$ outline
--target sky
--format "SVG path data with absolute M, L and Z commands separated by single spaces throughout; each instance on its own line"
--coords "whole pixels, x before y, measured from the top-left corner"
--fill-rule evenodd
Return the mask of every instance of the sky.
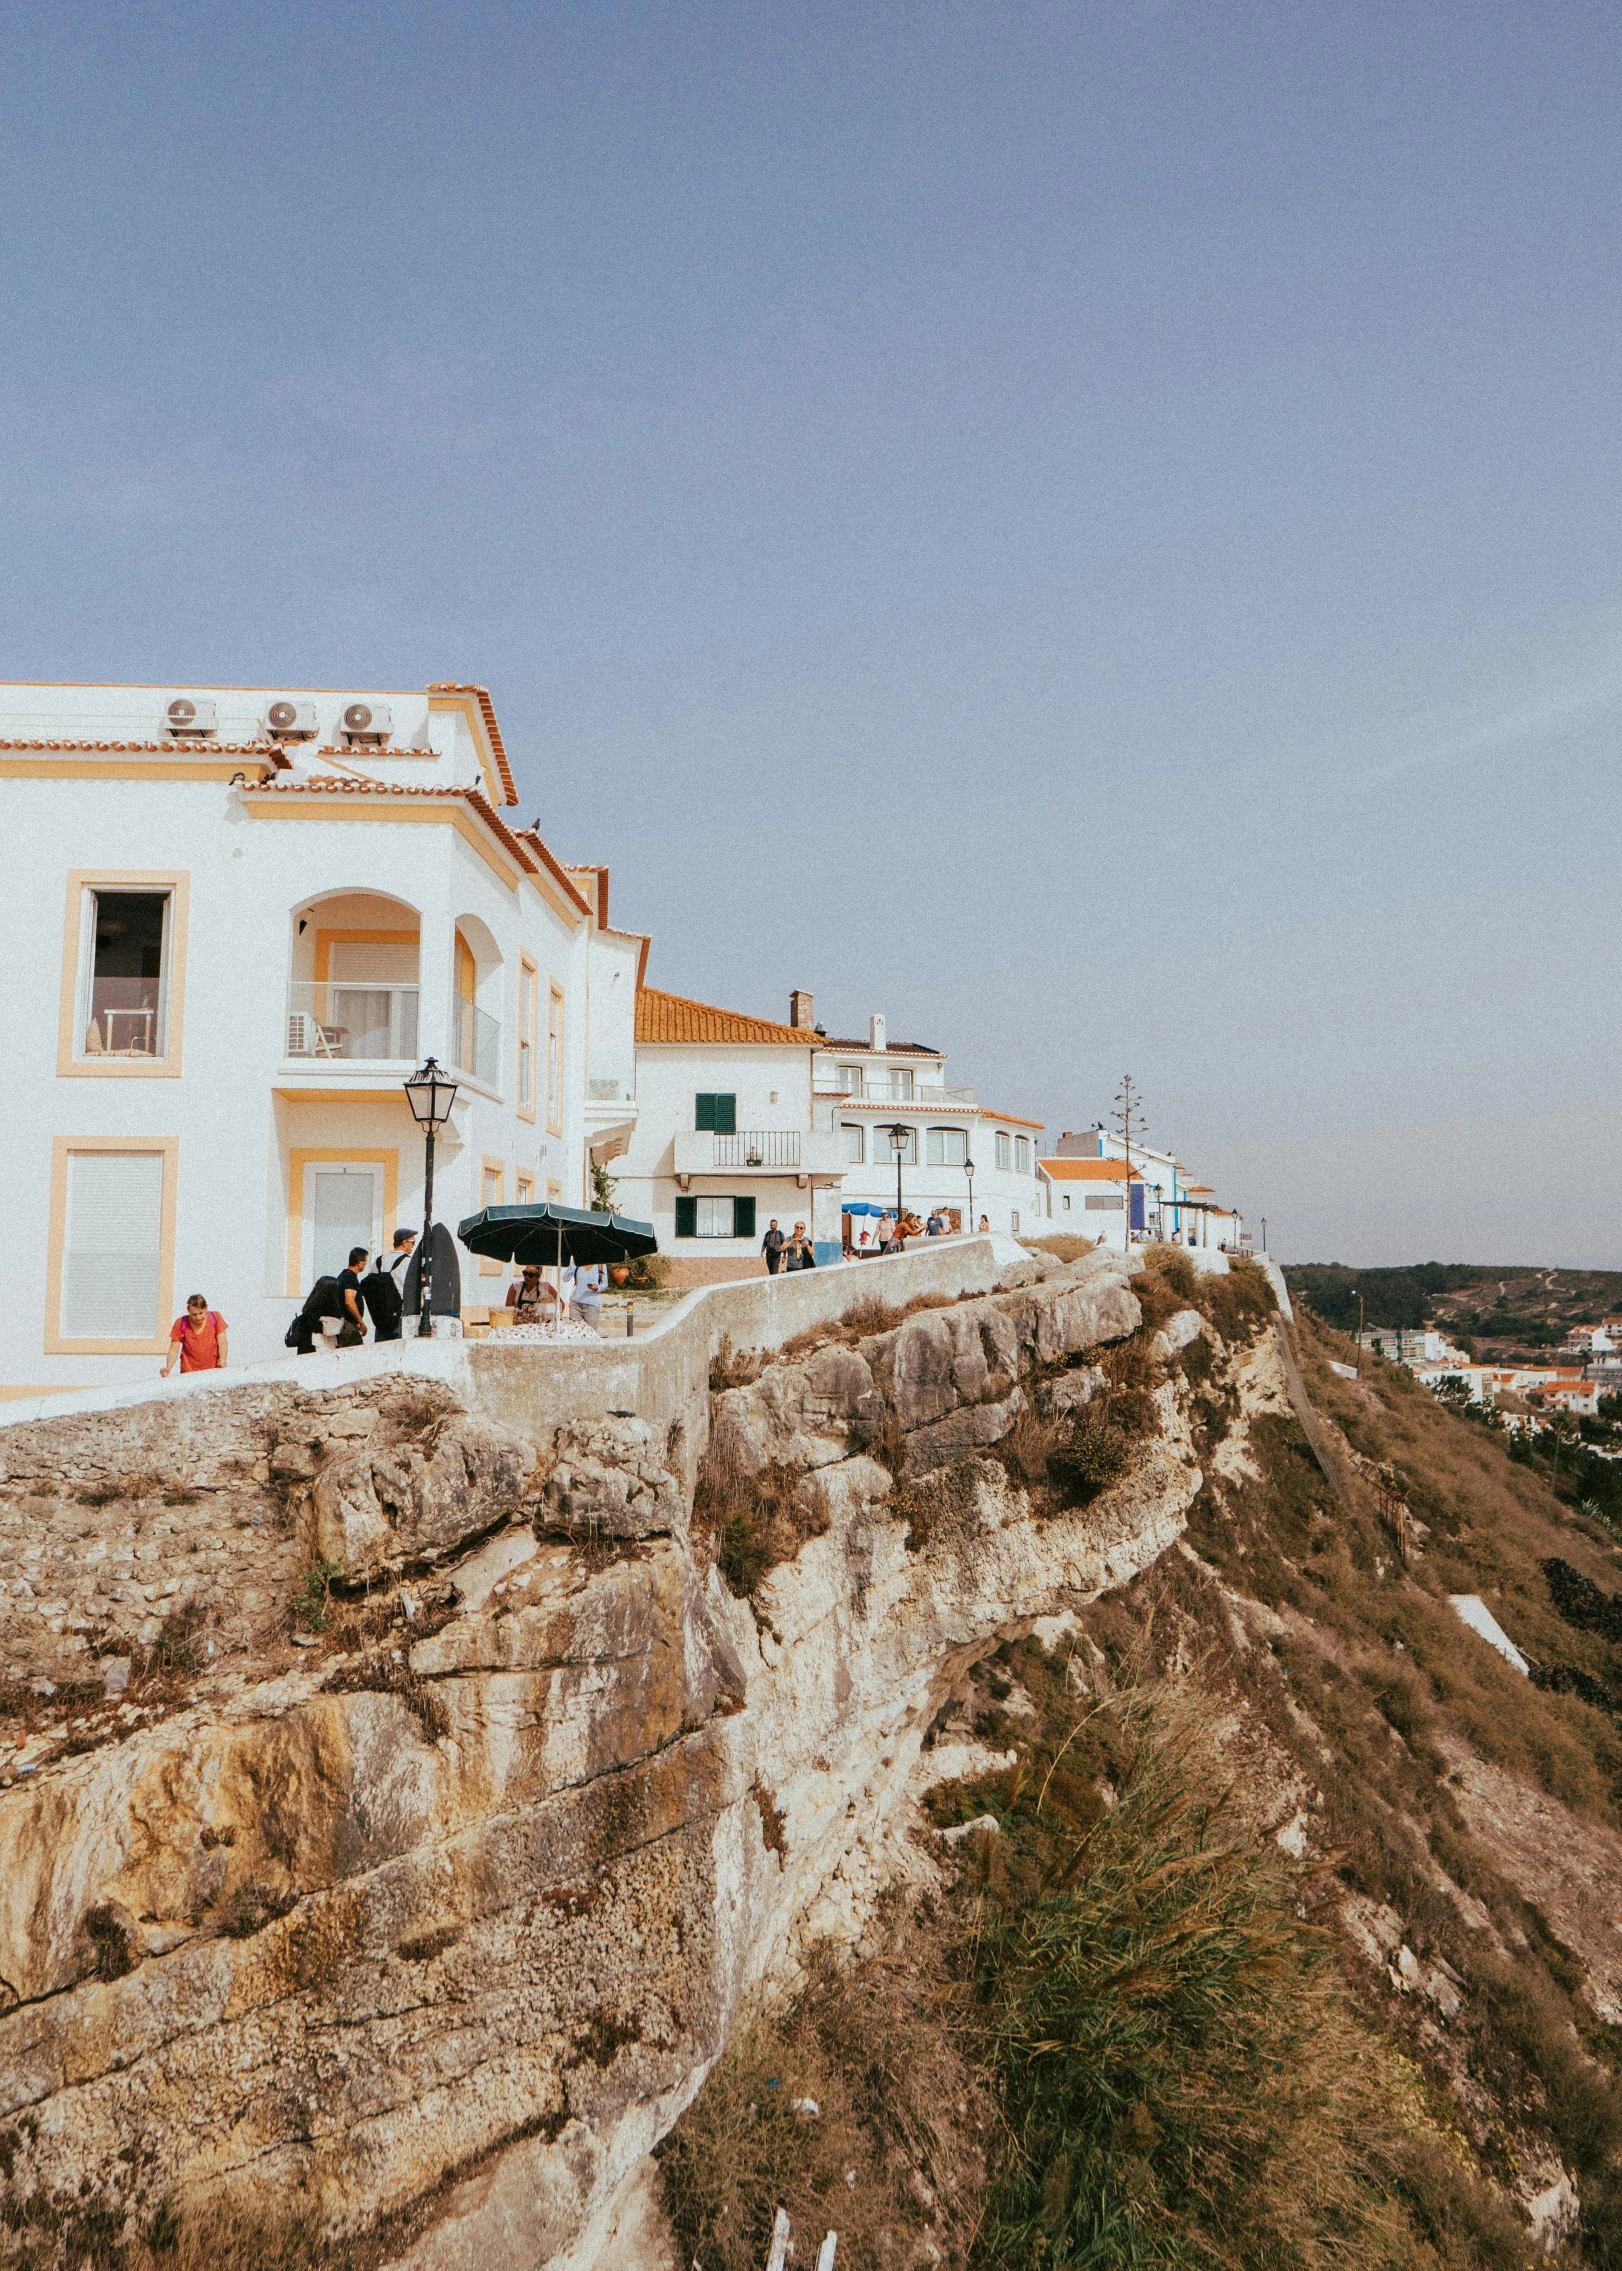
M 1622 1263 L 1617 741 L 1622 732 L 1621 21 L 1613 4 L 1168 0 L 841 5 L 79 5 L 1 6 L 0 675 L 31 679 L 402 687 L 447 677 L 491 686 L 525 805 L 561 857 L 610 863 L 615 922 L 653 933 L 650 983 L 773 1017 L 803 985 L 829 1029 L 930 1041 L 992 1106 L 1072 1129 L 1104 1117 L 1125 1070 L 1144 1090 L 1150 1140 L 1177 1150 L 1289 1260 Z

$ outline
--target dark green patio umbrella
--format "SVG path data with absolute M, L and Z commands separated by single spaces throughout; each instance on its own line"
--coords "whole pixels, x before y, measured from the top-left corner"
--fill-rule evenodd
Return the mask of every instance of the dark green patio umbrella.
M 458 1223 L 457 1238 L 471 1252 L 520 1265 L 561 1265 L 565 1260 L 576 1263 L 620 1262 L 659 1250 L 653 1226 L 614 1214 L 575 1209 L 549 1201 L 538 1204 L 488 1207 Z

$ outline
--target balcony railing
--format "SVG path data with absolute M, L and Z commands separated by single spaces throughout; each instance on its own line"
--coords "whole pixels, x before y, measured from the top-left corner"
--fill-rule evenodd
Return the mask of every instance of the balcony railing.
M 853 1085 L 832 1075 L 818 1075 L 813 1083 L 816 1094 L 845 1096 L 855 1101 L 928 1107 L 975 1106 L 977 1092 L 971 1087 L 911 1085 L 904 1081 L 858 1078 Z
M 493 1090 L 500 1087 L 501 1030 L 499 1021 L 473 1003 L 458 998 L 456 1004 L 457 1068 Z
M 798 1171 L 802 1164 L 802 1136 L 799 1130 L 771 1130 L 716 1134 L 713 1138 L 715 1167 L 720 1168 L 753 1167 Z
M 634 1102 L 634 1084 L 629 1080 L 602 1078 L 592 1078 L 587 1081 L 587 1098 L 590 1103 Z
M 364 1061 L 417 1061 L 419 988 L 360 983 L 294 982 L 288 988 L 286 1052 L 289 1059 Z

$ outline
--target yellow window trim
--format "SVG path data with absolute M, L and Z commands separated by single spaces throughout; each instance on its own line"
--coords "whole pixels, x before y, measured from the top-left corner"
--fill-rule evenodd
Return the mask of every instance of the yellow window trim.
M 481 1158 L 480 1184 L 479 1189 L 481 1210 L 488 1205 L 501 1205 L 505 1203 L 506 1163 L 486 1155 Z M 499 1258 L 479 1256 L 479 1277 L 502 1277 L 507 1267 Z M 497 1195 L 493 1200 L 487 1196 L 487 1183 L 492 1176 L 496 1183 Z
M 309 1290 L 301 1286 L 304 1170 L 311 1164 L 379 1165 L 383 1170 L 384 1189 L 382 1241 L 385 1252 L 391 1245 L 398 1209 L 399 1155 L 397 1149 L 364 1149 L 353 1146 L 306 1147 L 289 1147 L 287 1293 L 294 1297 Z
M 132 1137 L 58 1136 L 53 1141 L 48 1247 L 44 1354 L 163 1355 L 168 1349 L 168 1320 L 173 1304 L 174 1255 L 179 1138 L 175 1137 L 143 1138 Z M 160 1332 L 153 1339 L 65 1338 L 60 1331 L 61 1275 L 64 1256 L 68 1160 L 73 1153 L 159 1154 L 163 1160 L 160 1212 L 159 1296 Z
M 327 929 L 317 927 L 315 939 L 315 982 L 326 983 L 330 977 L 330 953 L 333 945 L 350 943 L 407 944 L 420 945 L 420 931 L 395 928 L 340 927 Z
M 190 871 L 125 871 L 94 869 L 68 872 L 59 1014 L 57 1077 L 172 1079 L 181 1077 L 183 1044 Z M 161 1061 L 78 1059 L 75 1052 L 85 890 L 101 887 L 164 890 L 170 894 L 168 998 L 168 1049 Z
M 538 1036 L 539 980 L 538 964 L 528 954 L 521 952 L 519 958 L 520 969 L 518 1039 L 520 1051 L 524 1039 L 528 1038 L 530 1055 L 530 1103 L 526 1106 L 522 1101 L 523 1086 L 516 1058 L 514 1092 L 516 1117 L 531 1125 L 537 1123 L 540 1065 L 537 1042 Z M 523 977 L 526 972 L 531 980 L 527 1036 L 524 1031 L 523 1004 Z
M 561 1135 L 563 1131 L 563 1101 L 565 1085 L 565 993 L 555 980 L 549 980 L 549 1004 L 555 1000 L 558 1009 L 557 1026 L 557 1102 L 559 1117 L 555 1120 L 551 1117 L 552 1099 L 550 1092 L 550 1009 L 548 1024 L 548 1053 L 546 1062 L 541 1069 L 548 1091 L 546 1100 L 548 1117 L 546 1123 L 549 1132 Z

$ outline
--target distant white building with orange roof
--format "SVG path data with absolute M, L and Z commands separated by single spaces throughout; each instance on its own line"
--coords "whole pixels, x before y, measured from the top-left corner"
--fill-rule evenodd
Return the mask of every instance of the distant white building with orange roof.
M 1052 1157 L 1037 1162 L 1037 1176 L 1046 1196 L 1047 1229 L 1090 1238 L 1114 1251 L 1126 1252 L 1133 1230 L 1143 1227 L 1145 1188 L 1140 1172 L 1121 1159 Z
M 696 1284 L 763 1273 L 762 1240 L 774 1218 L 786 1236 L 800 1220 L 828 1260 L 838 1257 L 840 1235 L 838 1193 L 843 1174 L 842 1152 L 831 1103 L 813 1097 L 812 1065 L 821 1043 L 809 1024 L 809 996 L 796 996 L 792 1012 L 807 1022 L 783 1024 L 645 986 L 636 993 L 636 1125 L 625 1151 L 613 1164 L 618 1211 L 652 1222 L 677 1284 Z

